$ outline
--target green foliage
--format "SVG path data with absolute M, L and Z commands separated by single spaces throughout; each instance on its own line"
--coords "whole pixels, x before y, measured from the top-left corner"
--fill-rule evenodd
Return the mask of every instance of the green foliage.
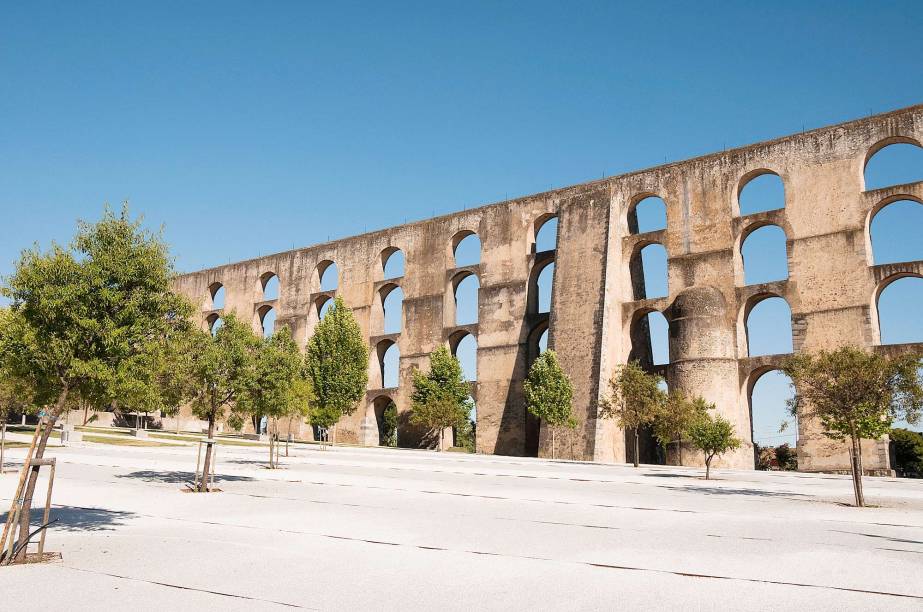
M 923 435 L 922 433 L 901 428 L 895 428 L 890 431 L 890 437 L 894 444 L 894 464 L 899 476 L 915 478 L 923 478 Z
M 0 324 L 0 357 L 3 369 L 31 389 L 35 402 L 41 405 L 56 403 L 50 414 L 54 420 L 63 409 L 67 393 L 75 393 L 100 405 L 116 400 L 147 405 L 155 394 L 152 363 L 162 339 L 183 322 L 189 306 L 171 290 L 172 264 L 160 235 L 150 233 L 129 218 L 126 206 L 118 216 L 108 209 L 97 224 L 80 223 L 75 239 L 67 248 L 56 244 L 43 253 L 37 246 L 24 251 L 1 292 L 12 301 L 10 308 Z
M 668 396 L 660 386 L 664 379 L 658 375 L 646 373 L 638 361 L 633 361 L 627 364 L 618 366 L 610 382 L 610 396 L 601 402 L 601 416 L 608 418 L 615 418 L 622 429 L 637 429 L 645 425 L 651 424 L 662 410 Z
M 668 393 L 659 405 L 659 409 L 654 415 L 652 423 L 654 435 L 662 447 L 666 448 L 670 443 L 681 443 L 688 430 L 701 416 L 705 414 L 709 406 L 707 402 L 702 397 L 687 398 L 681 390 L 673 390 Z
M 734 427 L 727 419 L 720 415 L 713 416 L 706 411 L 702 414 L 692 423 L 687 432 L 691 442 L 695 447 L 704 453 L 706 465 L 706 479 L 710 479 L 710 466 L 713 458 L 740 447 L 742 441 L 736 437 Z M 714 405 L 709 405 L 709 410 L 714 409 Z
M 307 346 L 305 367 L 316 397 L 316 404 L 311 413 L 311 422 L 316 425 L 328 427 L 336 423 L 342 415 L 349 415 L 355 410 L 360 399 L 364 397 L 368 380 L 368 365 L 369 351 L 360 328 L 351 311 L 338 296 L 333 306 L 319 323 Z
M 384 409 L 382 417 L 382 424 L 380 432 L 380 445 L 392 447 L 397 447 L 397 433 L 398 421 L 397 408 L 392 400 Z
M 234 410 L 241 413 L 267 416 L 271 419 L 277 419 L 298 416 L 304 417 L 308 415 L 314 398 L 310 380 L 306 378 L 303 358 L 287 327 L 282 326 L 269 337 L 257 341 L 253 357 L 253 370 L 237 400 Z
M 424 426 L 439 434 L 441 440 L 443 429 L 450 427 L 459 427 L 468 419 L 471 407 L 468 401 L 469 387 L 463 376 L 460 363 L 445 346 L 441 346 L 430 354 L 430 370 L 424 374 L 418 370 L 413 373 L 413 382 L 411 423 Z
M 923 388 L 918 372 L 920 356 L 912 355 L 890 358 L 853 347 L 843 347 L 832 352 L 822 351 L 815 354 L 797 354 L 786 359 L 782 369 L 792 380 L 799 392 L 789 404 L 793 414 L 797 414 L 800 408 L 805 416 L 818 418 L 823 425 L 825 435 L 835 440 L 856 439 L 876 439 L 888 433 L 894 420 L 903 418 L 912 423 L 916 423 L 923 408 Z
M 573 388 L 569 379 L 561 367 L 553 350 L 547 350 L 534 361 L 524 384 L 524 392 L 527 408 L 531 413 L 552 427 L 565 426 L 571 428 L 576 427 L 576 421 L 573 416 L 572 407 Z

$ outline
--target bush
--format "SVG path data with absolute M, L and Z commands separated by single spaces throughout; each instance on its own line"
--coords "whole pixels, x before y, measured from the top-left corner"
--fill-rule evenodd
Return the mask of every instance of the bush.
M 895 428 L 890 430 L 890 437 L 894 446 L 893 465 L 899 476 L 913 478 L 923 478 L 923 434 L 902 428 Z

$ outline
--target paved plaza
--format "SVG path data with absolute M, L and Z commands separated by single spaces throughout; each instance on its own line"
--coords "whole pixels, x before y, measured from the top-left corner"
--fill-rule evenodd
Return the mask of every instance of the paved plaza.
M 718 470 L 716 480 L 704 482 L 700 469 L 607 465 L 419 451 L 295 445 L 281 469 L 267 470 L 265 447 L 222 446 L 218 454 L 219 494 L 182 493 L 195 465 L 195 445 L 137 448 L 85 443 L 50 451 L 58 460 L 54 514 L 59 520 L 49 533 L 47 547 L 63 553 L 61 562 L 0 569 L 0 599 L 3 609 L 50 610 L 264 610 L 295 608 L 326 610 L 530 610 L 601 609 L 923 610 L 923 481 L 870 477 L 866 482 L 869 509 L 851 509 L 851 480 L 846 476 Z M 10 471 L 0 478 L 0 497 L 7 508 L 17 480 Z M 19 448 L 9 454 L 14 463 L 24 455 Z

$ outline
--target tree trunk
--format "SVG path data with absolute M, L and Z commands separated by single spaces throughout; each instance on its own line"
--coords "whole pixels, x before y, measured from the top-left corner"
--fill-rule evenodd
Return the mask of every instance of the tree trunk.
M 556 429 L 555 427 L 551 427 L 552 437 L 552 460 L 556 459 Z
M 852 473 L 856 506 L 861 507 L 865 506 L 862 482 L 861 442 L 857 436 L 851 436 L 852 449 L 851 456 L 852 454 L 851 469 Z
M 84 411 L 83 424 L 84 428 L 87 425 L 88 419 L 89 402 L 85 401 L 84 402 Z
M 441 452 L 443 448 L 444 440 L 444 428 L 440 428 L 439 431 L 439 444 L 437 450 L 439 452 Z
M 639 467 L 639 427 L 634 427 L 634 451 L 633 464 L 635 468 Z
M 208 478 L 211 470 L 212 454 L 213 444 L 206 444 L 206 451 L 203 469 L 203 476 L 199 486 L 199 492 L 208 492 Z M 213 413 L 209 415 L 208 424 L 208 440 L 212 440 L 214 435 L 215 425 L 215 418 Z
M 40 466 L 32 466 L 24 492 L 20 518 L 18 542 L 25 542 L 30 530 L 30 514 L 33 496 L 39 474 Z M 33 459 L 42 459 L 47 442 L 55 423 L 66 403 L 69 389 L 65 387 L 60 393 L 52 413 L 46 416 L 47 424 L 38 442 Z M 15 561 L 20 562 L 24 561 L 27 547 L 23 546 Z
M 713 455 L 711 456 L 706 457 L 706 480 L 710 480 L 710 465 L 713 458 Z

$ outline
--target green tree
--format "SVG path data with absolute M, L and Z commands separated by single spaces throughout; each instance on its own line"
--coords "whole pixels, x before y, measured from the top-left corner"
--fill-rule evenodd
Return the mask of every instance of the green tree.
M 780 470 L 789 471 L 795 471 L 798 469 L 797 454 L 796 450 L 790 447 L 786 442 L 774 448 L 774 454 Z
M 785 359 L 782 369 L 792 380 L 798 392 L 790 402 L 792 414 L 799 414 L 819 420 L 828 438 L 850 442 L 851 466 L 856 506 L 865 506 L 862 482 L 862 439 L 879 439 L 888 433 L 894 420 L 902 418 L 913 424 L 918 421 L 923 403 L 923 388 L 918 371 L 920 355 L 907 355 L 891 358 L 848 346 L 831 351 L 823 351 L 813 354 L 798 354 Z
M 736 437 L 733 425 L 721 415 L 712 416 L 708 411 L 698 416 L 688 429 L 688 435 L 693 445 L 704 453 L 706 468 L 706 480 L 710 480 L 710 467 L 713 459 L 731 450 L 739 448 L 742 441 Z M 714 405 L 710 405 L 709 410 L 714 409 Z
M 307 346 L 305 361 L 305 367 L 316 397 L 315 407 L 311 414 L 312 423 L 326 428 L 335 425 L 342 416 L 352 414 L 365 393 L 368 381 L 368 369 L 369 349 L 365 342 L 362 332 L 351 311 L 341 298 L 336 297 L 333 306 L 319 323 Z
M 208 422 L 208 439 L 214 439 L 216 422 L 225 415 L 225 409 L 232 406 L 254 386 L 255 368 L 255 358 L 260 342 L 249 327 L 240 320 L 231 312 L 223 318 L 223 325 L 212 335 L 200 329 L 190 333 L 187 346 L 190 352 L 189 371 L 181 375 L 189 387 L 188 394 L 191 398 L 191 407 L 194 415 Z M 212 445 L 207 445 L 203 469 L 203 474 L 210 474 L 212 459 Z M 207 481 L 204 477 L 199 485 L 199 492 L 207 492 Z
M 573 388 L 569 379 L 561 367 L 553 350 L 546 350 L 533 362 L 524 385 L 524 392 L 527 408 L 531 413 L 548 425 L 552 435 L 552 459 L 556 458 L 556 434 L 559 427 L 575 428 L 577 424 L 572 411 Z
M 659 410 L 655 413 L 652 423 L 653 433 L 658 442 L 663 448 L 665 453 L 670 444 L 676 444 L 680 465 L 682 465 L 682 447 L 683 439 L 690 427 L 709 408 L 707 403 L 702 397 L 689 398 L 680 390 L 671 390 L 659 405 Z
M 418 370 L 413 372 L 413 382 L 411 423 L 427 427 L 439 436 L 439 451 L 443 446 L 445 428 L 461 426 L 469 417 L 471 407 L 468 401 L 469 387 L 464 378 L 459 360 L 450 353 L 447 347 L 441 346 L 430 354 L 430 370 L 424 374 Z
M 385 408 L 382 415 L 382 424 L 379 437 L 379 442 L 381 446 L 397 447 L 397 435 L 398 419 L 397 408 L 392 400 Z
M 270 469 L 275 467 L 274 451 L 278 442 L 278 421 L 282 419 L 307 416 L 313 397 L 311 386 L 305 375 L 304 360 L 288 328 L 281 325 L 271 336 L 257 341 L 255 348 L 252 375 L 248 377 L 248 383 L 238 397 L 234 409 L 240 414 L 267 415 L 272 424 L 270 435 Z
M 3 369 L 29 388 L 36 404 L 47 407 L 41 435 L 36 440 L 34 458 L 42 458 L 52 426 L 65 410 L 70 395 L 111 400 L 148 394 L 152 375 L 142 370 L 163 336 L 184 317 L 185 302 L 170 290 L 174 271 L 161 235 L 147 231 L 129 217 L 127 206 L 117 215 L 107 208 L 101 220 L 94 224 L 80 223 L 74 240 L 67 246 L 54 244 L 45 252 L 36 246 L 23 252 L 1 291 L 10 301 L 9 312 L 0 322 L 0 358 Z M 31 505 L 39 468 L 32 467 L 17 495 L 23 496 L 18 537 L 24 541 L 28 533 Z M 3 539 L 10 527 L 9 517 Z
M 610 395 L 601 402 L 601 415 L 605 418 L 616 418 L 620 428 L 634 431 L 634 444 L 633 463 L 635 467 L 639 467 L 639 432 L 642 426 L 651 424 L 662 411 L 668 394 L 659 386 L 664 382 L 662 376 L 646 373 L 638 361 L 632 361 L 627 364 L 618 366 L 610 381 Z
M 923 478 L 923 434 L 902 428 L 895 428 L 890 431 L 890 437 L 894 445 L 894 462 L 899 477 Z

